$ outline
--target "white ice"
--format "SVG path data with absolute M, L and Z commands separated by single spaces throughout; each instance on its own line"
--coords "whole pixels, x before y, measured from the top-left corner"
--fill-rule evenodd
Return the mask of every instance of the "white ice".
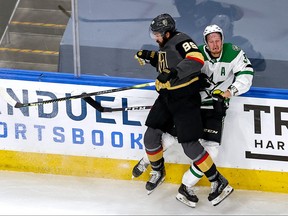
M 288 194 L 255 191 L 235 190 L 229 197 L 216 207 L 212 206 L 207 199 L 209 191 L 209 187 L 198 187 L 196 192 L 200 200 L 196 208 L 191 208 L 186 206 L 175 199 L 179 185 L 175 184 L 164 183 L 151 194 L 147 196 L 144 181 L 103 179 L 91 177 L 81 177 L 31 173 L 23 172 L 0 171 L 0 214 L 3 215 L 288 215 Z

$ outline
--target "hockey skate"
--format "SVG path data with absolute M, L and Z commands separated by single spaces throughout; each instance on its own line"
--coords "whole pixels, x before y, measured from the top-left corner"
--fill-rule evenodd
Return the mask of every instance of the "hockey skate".
M 224 178 L 220 173 L 218 179 L 211 184 L 211 191 L 208 197 L 208 200 L 213 204 L 211 205 L 215 206 L 219 204 L 227 197 L 232 193 L 234 189 L 229 185 L 228 180 Z
M 178 190 L 178 195 L 177 193 L 176 199 L 181 202 L 190 207 L 195 208 L 197 203 L 199 199 L 198 198 L 194 192 L 193 188 L 191 186 L 190 188 L 186 186 L 183 184 L 182 183 Z
M 146 183 L 146 187 L 147 193 L 149 196 L 157 187 L 158 186 L 162 184 L 162 182 L 165 180 L 166 172 L 164 167 L 163 169 L 159 171 L 154 170 L 153 169 L 150 173 L 151 176 L 149 181 Z
M 132 171 L 132 179 L 135 178 L 140 177 L 138 176 L 142 175 L 142 173 L 146 171 L 146 170 L 149 165 L 149 163 L 145 163 L 144 159 L 142 158 L 134 167 Z

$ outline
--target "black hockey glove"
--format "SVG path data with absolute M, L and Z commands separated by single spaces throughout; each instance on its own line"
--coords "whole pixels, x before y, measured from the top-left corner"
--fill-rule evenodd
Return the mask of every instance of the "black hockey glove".
M 158 80 L 162 83 L 165 83 L 169 81 L 174 78 L 176 78 L 178 73 L 176 69 L 174 68 L 168 69 L 170 68 L 167 68 L 165 69 L 158 75 L 157 80 Z
M 224 92 L 219 89 L 215 89 L 212 93 L 212 96 L 213 100 L 220 102 L 224 101 L 225 98 L 221 95 L 224 93 Z
M 148 62 L 153 66 L 156 67 L 156 66 L 158 62 L 158 55 L 156 51 L 143 50 L 139 50 L 136 54 L 138 58 L 140 58 Z
M 228 107 L 228 103 L 229 99 L 224 98 L 222 95 L 224 92 L 218 89 L 217 89 L 212 92 L 213 103 L 214 113 L 217 115 L 225 116 L 226 115 L 226 111 Z
M 211 86 L 211 82 L 209 80 L 208 76 L 206 74 L 202 73 L 200 73 L 199 78 L 200 85 L 200 89 L 210 88 L 209 87 Z

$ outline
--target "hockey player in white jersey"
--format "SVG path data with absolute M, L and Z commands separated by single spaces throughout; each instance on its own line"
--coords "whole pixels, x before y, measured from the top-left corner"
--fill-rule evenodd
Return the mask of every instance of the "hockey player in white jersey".
M 205 44 L 199 46 L 205 60 L 204 65 L 201 71 L 202 73 L 205 88 L 201 92 L 202 102 L 201 113 L 204 129 L 204 131 L 201 143 L 209 153 L 214 161 L 218 154 L 218 149 L 221 142 L 222 132 L 224 120 L 229 103 L 229 99 L 235 96 L 241 95 L 249 90 L 252 84 L 254 71 L 252 66 L 244 51 L 237 46 L 230 43 L 224 43 L 224 35 L 222 29 L 216 25 L 209 25 L 204 30 L 203 35 Z M 191 207 L 195 207 L 199 199 L 192 188 L 201 178 L 203 174 L 197 166 L 192 163 L 190 167 L 184 174 L 182 178 L 182 183 L 178 190 L 176 199 Z M 134 167 L 132 173 L 133 177 L 138 177 L 145 171 L 149 164 L 146 154 Z M 164 150 L 170 147 L 172 144 L 177 143 L 177 138 L 172 137 L 170 134 L 164 133 L 162 139 Z M 221 202 L 233 191 L 233 187 L 228 187 L 221 196 L 209 201 L 215 206 Z M 217 185 L 212 184 L 211 189 L 212 195 Z

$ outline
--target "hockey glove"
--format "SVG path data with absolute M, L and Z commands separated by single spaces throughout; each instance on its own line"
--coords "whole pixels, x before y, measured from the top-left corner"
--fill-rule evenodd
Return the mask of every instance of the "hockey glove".
M 200 89 L 210 88 L 209 87 L 211 86 L 211 82 L 209 80 L 208 76 L 206 74 L 202 73 L 200 73 L 199 78 L 200 85 Z
M 176 69 L 174 68 L 172 68 L 170 69 L 167 68 L 165 69 L 158 75 L 157 80 L 159 80 L 159 82 L 164 83 L 168 82 L 169 81 L 174 78 L 176 78 L 178 73 Z
M 144 60 L 145 62 L 149 62 L 152 66 L 156 67 L 158 61 L 158 57 L 157 52 L 153 51 L 145 50 L 139 50 L 136 54 L 137 57 Z
M 213 106 L 215 115 L 225 116 L 226 115 L 226 111 L 228 107 L 228 103 L 229 99 L 225 99 L 222 95 L 224 92 L 218 89 L 217 89 L 212 92 Z
M 225 98 L 221 95 L 224 93 L 224 92 L 219 89 L 215 89 L 212 93 L 212 96 L 213 100 L 221 102 L 224 101 Z
M 139 64 L 142 66 L 143 66 L 147 63 L 146 62 L 145 60 L 140 58 L 135 54 L 134 57 L 137 61 L 138 59 Z

